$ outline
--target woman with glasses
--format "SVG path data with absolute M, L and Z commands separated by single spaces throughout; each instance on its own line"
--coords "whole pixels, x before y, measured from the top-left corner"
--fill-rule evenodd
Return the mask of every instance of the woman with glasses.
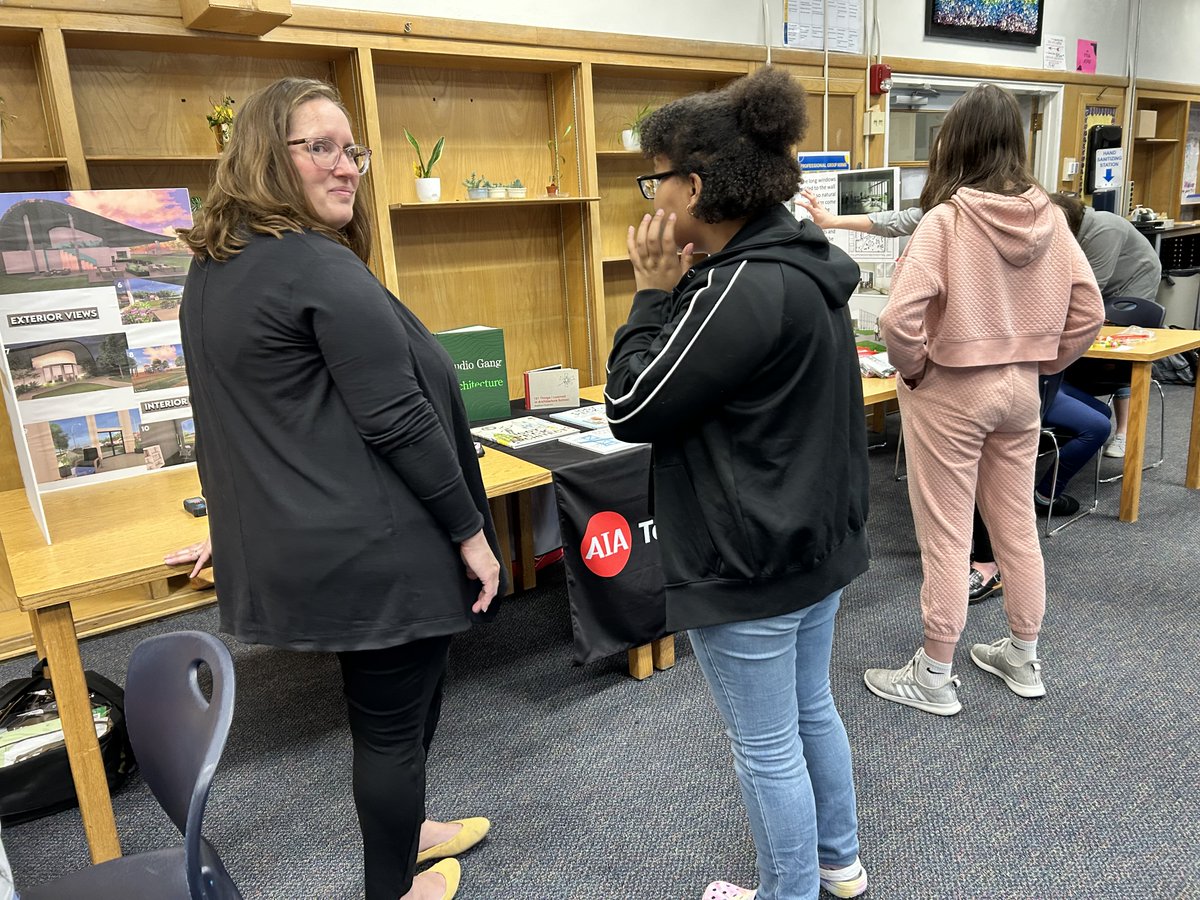
M 458 852 L 483 837 L 488 821 L 425 822 L 425 761 L 438 717 L 450 638 L 490 607 L 500 585 L 495 536 L 457 379 L 447 355 L 418 319 L 386 290 L 366 267 L 373 237 L 359 183 L 370 163 L 370 150 L 354 143 L 348 116 L 333 87 L 317 81 L 287 77 L 246 99 L 197 224 L 181 236 L 197 255 L 187 277 L 181 323 L 196 427 L 199 470 L 209 510 L 221 628 L 243 641 L 302 651 L 334 652 L 340 661 L 353 741 L 353 791 L 362 832 L 367 900 L 452 898 L 461 872 L 452 857 L 414 878 L 417 862 Z
M 758 893 L 720 881 L 708 886 L 704 900 L 809 900 L 823 887 L 840 898 L 864 893 L 868 878 L 858 858 L 856 803 L 847 735 L 831 694 L 829 677 L 834 621 L 843 588 L 867 568 L 867 457 L 861 382 L 847 302 L 858 281 L 858 267 L 810 222 L 799 224 L 782 203 L 796 193 L 801 173 L 792 150 L 807 130 L 806 99 L 802 88 L 781 70 L 768 67 L 717 92 L 687 96 L 660 108 L 642 125 L 642 147 L 655 168 L 637 181 L 655 209 L 627 234 L 637 289 L 627 323 L 618 330 L 608 362 L 607 412 L 616 437 L 653 444 L 653 501 L 664 570 L 669 631 L 686 629 L 726 727 L 758 857 Z

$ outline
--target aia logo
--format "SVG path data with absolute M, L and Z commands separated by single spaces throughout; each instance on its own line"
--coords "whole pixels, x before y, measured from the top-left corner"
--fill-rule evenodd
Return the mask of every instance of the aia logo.
M 628 562 L 631 550 L 631 531 L 627 520 L 617 512 L 607 511 L 594 514 L 589 521 L 581 545 L 581 553 L 584 563 L 591 572 L 600 577 L 610 578 L 619 574 Z

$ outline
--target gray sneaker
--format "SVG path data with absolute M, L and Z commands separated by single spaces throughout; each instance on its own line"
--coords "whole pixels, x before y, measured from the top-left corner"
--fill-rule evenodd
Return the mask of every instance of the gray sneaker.
M 864 682 L 870 691 L 881 698 L 938 715 L 948 716 L 960 713 L 961 705 L 957 697 L 957 688 L 960 682 L 957 676 L 952 676 L 948 683 L 938 688 L 928 687 L 917 682 L 916 674 L 921 654 L 919 650 L 911 661 L 901 668 L 895 670 L 876 668 L 867 670 L 864 675 Z
M 1037 659 L 1021 664 L 1014 664 L 1006 657 L 1006 651 L 1011 642 L 1011 638 L 1003 638 L 990 644 L 974 644 L 970 653 L 972 659 L 976 666 L 1003 679 L 1009 688 L 1020 697 L 1034 698 L 1044 696 L 1045 690 L 1041 675 L 1041 661 Z

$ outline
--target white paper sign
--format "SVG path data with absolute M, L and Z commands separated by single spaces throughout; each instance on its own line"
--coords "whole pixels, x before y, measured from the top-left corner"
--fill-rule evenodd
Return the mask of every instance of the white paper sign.
M 1059 35 L 1044 35 L 1043 40 L 1043 68 L 1049 70 L 1066 71 L 1066 37 Z
M 1096 150 L 1093 172 L 1094 183 L 1093 188 L 1094 192 L 1117 190 L 1123 181 L 1123 159 L 1121 147 Z

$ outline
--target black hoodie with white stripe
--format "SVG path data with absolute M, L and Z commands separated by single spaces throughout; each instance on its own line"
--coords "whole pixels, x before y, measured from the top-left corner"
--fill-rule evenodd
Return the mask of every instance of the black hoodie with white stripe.
M 724 249 L 691 268 L 671 293 L 650 289 L 636 293 L 628 322 L 617 331 L 607 368 L 606 406 L 613 433 L 622 440 L 652 442 L 654 511 L 667 584 L 667 626 L 672 631 L 784 614 L 814 604 L 867 569 L 869 554 L 865 525 L 868 509 L 868 476 L 861 382 L 847 302 L 858 281 L 858 266 L 810 222 L 798 223 L 781 204 L 749 220 Z

